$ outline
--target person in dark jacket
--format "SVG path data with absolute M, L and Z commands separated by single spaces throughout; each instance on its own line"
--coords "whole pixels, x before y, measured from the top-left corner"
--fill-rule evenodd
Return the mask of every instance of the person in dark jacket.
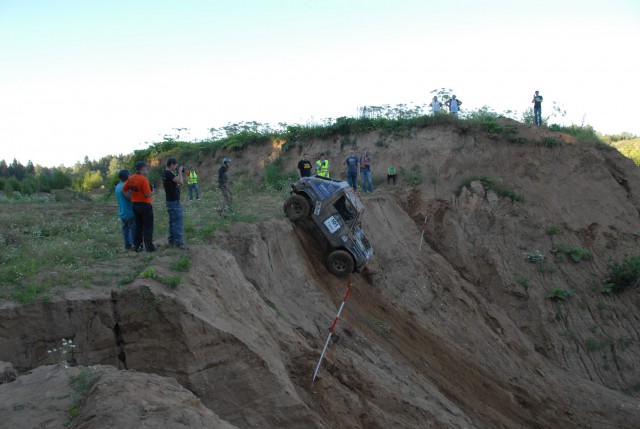
M 233 195 L 230 187 L 229 170 L 231 163 L 231 158 L 226 157 L 223 159 L 223 163 L 218 172 L 218 185 L 221 191 L 223 198 L 223 203 L 219 209 L 219 213 L 222 214 L 226 210 L 231 210 Z

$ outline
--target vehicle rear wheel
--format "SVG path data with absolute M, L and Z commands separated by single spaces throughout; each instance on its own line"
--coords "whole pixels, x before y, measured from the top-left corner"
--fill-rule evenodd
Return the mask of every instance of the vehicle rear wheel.
M 286 217 L 292 221 L 296 221 L 304 219 L 309 216 L 310 212 L 310 205 L 308 200 L 304 196 L 300 195 L 291 195 L 285 202 L 283 207 Z
M 345 276 L 353 272 L 355 263 L 353 258 L 350 253 L 344 250 L 334 250 L 329 256 L 327 260 L 327 270 L 336 276 L 341 277 Z

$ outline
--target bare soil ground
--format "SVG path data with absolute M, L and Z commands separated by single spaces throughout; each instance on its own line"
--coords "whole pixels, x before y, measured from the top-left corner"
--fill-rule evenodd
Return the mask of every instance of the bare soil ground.
M 414 428 L 637 428 L 640 424 L 640 293 L 635 288 L 613 296 L 600 293 L 608 262 L 640 251 L 640 169 L 614 150 L 581 145 L 570 137 L 507 121 L 526 142 L 512 143 L 499 136 L 447 126 L 435 127 L 380 145 L 378 133 L 356 137 L 357 151 L 368 149 L 374 157 L 374 175 L 380 175 L 390 163 L 410 169 L 423 179 L 420 185 L 382 186 L 365 199 L 364 226 L 376 253 L 367 270 L 339 280 L 326 272 L 323 255 L 308 232 L 280 217 L 253 223 L 235 223 L 188 250 L 190 268 L 179 287 L 171 289 L 156 280 L 140 278 L 121 288 L 92 287 L 72 289 L 47 301 L 0 304 L 0 361 L 11 362 L 20 377 L 0 385 L 0 427 L 58 427 L 69 417 L 69 427 Z M 234 168 L 247 176 L 275 156 L 284 156 L 291 170 L 297 161 L 297 153 L 279 153 L 276 146 L 236 153 Z M 317 360 L 349 281 L 354 286 L 315 385 L 310 382 Z M 102 375 L 70 412 L 73 403 L 67 380 L 93 364 Z M 46 350 L 62 338 L 72 338 L 77 345 L 70 356 L 71 369 L 52 365 Z M 304 151 L 330 150 L 335 177 L 346 150 L 338 141 L 306 142 Z M 501 186 L 525 198 L 515 202 L 476 180 L 457 192 L 467 176 L 490 177 Z M 558 249 L 564 245 L 586 249 L 592 256 L 575 263 Z M 168 254 L 160 252 L 151 263 L 158 275 L 169 275 Z M 573 289 L 577 293 L 565 301 L 546 298 L 551 288 Z M 538 250 L 546 257 L 542 264 L 527 263 L 525 253 Z M 212 160 L 204 160 L 200 168 L 202 178 L 216 168 Z M 546 137 L 557 139 L 553 148 L 535 143 Z

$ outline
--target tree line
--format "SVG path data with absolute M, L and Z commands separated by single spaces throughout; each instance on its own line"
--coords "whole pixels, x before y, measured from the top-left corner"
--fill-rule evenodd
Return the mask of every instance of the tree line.
M 126 156 L 122 155 L 115 156 L 109 155 L 97 160 L 90 160 L 86 155 L 83 162 L 78 162 L 72 167 L 61 166 L 55 167 L 46 167 L 34 164 L 30 161 L 25 165 L 15 159 L 9 163 L 5 160 L 0 160 L 0 192 L 10 198 L 18 193 L 22 195 L 30 195 L 41 192 L 48 193 L 54 190 L 69 188 L 84 191 L 99 189 L 112 182 L 118 171 L 126 165 L 131 155 Z

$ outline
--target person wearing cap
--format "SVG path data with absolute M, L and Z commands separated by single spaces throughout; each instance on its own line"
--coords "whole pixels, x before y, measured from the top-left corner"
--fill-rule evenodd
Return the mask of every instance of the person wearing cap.
M 167 160 L 166 167 L 162 175 L 163 185 L 166 196 L 166 204 L 169 222 L 168 229 L 168 241 L 170 247 L 176 247 L 181 249 L 185 249 L 183 238 L 183 209 L 180 200 L 181 187 L 184 182 L 183 174 L 185 170 L 183 166 L 180 166 L 176 158 L 171 157 Z
M 226 157 L 223 159 L 223 163 L 219 169 L 218 174 L 218 184 L 222 194 L 224 202 L 218 210 L 221 215 L 226 210 L 230 210 L 232 205 L 232 192 L 230 188 L 230 181 L 228 172 L 231 165 L 231 158 Z
M 120 181 L 115 188 L 115 192 L 118 205 L 118 215 L 122 222 L 122 232 L 124 241 L 125 249 L 130 250 L 133 248 L 135 228 L 135 219 L 130 198 L 130 191 L 124 193 L 122 189 L 130 174 L 130 170 L 122 169 L 118 174 Z
M 155 251 L 156 247 L 153 243 L 153 236 L 154 220 L 152 202 L 152 192 L 149 180 L 145 176 L 148 170 L 148 164 L 142 160 L 135 163 L 136 173 L 130 175 L 122 188 L 123 193 L 130 192 L 132 207 L 135 219 L 134 249 L 137 253 L 145 249 L 149 252 Z

